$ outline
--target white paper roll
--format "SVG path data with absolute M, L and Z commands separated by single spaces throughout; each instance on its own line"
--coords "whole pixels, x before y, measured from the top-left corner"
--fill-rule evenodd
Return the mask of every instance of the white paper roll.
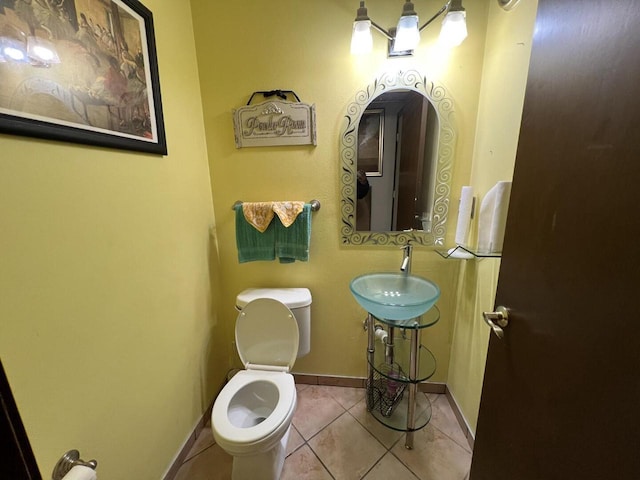
M 487 193 L 482 202 L 480 210 L 478 226 L 478 251 L 482 253 L 499 253 L 502 251 L 511 189 L 511 182 L 505 181 L 499 182 Z
M 95 471 L 91 468 L 86 466 L 76 465 L 63 477 L 63 480 L 97 480 L 97 476 Z
M 458 218 L 455 239 L 456 244 L 459 245 L 468 246 L 468 237 L 470 228 L 473 203 L 473 187 L 469 186 L 463 186 L 462 188 L 458 214 Z

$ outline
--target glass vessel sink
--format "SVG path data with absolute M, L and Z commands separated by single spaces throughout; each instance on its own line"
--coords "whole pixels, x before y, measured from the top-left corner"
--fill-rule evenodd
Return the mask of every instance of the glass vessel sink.
M 401 273 L 369 273 L 354 278 L 350 284 L 351 292 L 359 304 L 368 312 L 377 318 L 391 320 L 408 320 L 422 315 L 434 305 L 440 296 L 440 289 L 435 283 L 418 276 Z

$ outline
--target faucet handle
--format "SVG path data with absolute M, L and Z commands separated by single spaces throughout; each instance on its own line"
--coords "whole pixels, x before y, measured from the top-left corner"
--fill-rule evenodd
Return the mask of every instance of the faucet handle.
M 406 252 L 410 252 L 413 247 L 412 243 L 411 245 L 411 240 L 408 240 L 406 244 L 399 247 L 399 248 L 408 251 Z

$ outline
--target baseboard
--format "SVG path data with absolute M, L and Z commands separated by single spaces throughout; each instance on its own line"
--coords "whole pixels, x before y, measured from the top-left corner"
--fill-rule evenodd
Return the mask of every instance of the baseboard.
M 297 384 L 320 385 L 345 387 L 360 388 L 365 388 L 365 378 L 357 377 L 323 375 L 299 373 L 293 373 L 296 385 Z
M 187 438 L 179 452 L 173 460 L 169 468 L 163 477 L 163 480 L 174 480 L 180 468 L 186 459 L 188 454 L 194 445 L 197 438 L 203 429 L 210 414 L 211 408 L 209 408 L 197 422 L 191 434 Z
M 454 413 L 463 432 L 472 451 L 474 447 L 475 439 L 474 435 L 463 414 L 452 392 L 447 386 L 445 394 Z
M 358 388 L 366 388 L 366 378 L 362 377 L 335 376 L 316 374 L 293 373 L 296 383 L 301 384 L 334 386 Z M 421 382 L 418 386 L 419 391 L 426 393 L 444 394 L 446 391 L 446 384 L 437 382 Z
M 186 460 L 187 456 L 193 447 L 198 437 L 211 418 L 211 413 L 215 399 L 214 397 L 199 420 L 197 422 L 191 434 L 187 438 L 179 452 L 173 460 L 169 468 L 163 477 L 163 480 L 174 480 L 180 468 Z M 221 390 L 224 385 L 221 384 L 219 392 Z

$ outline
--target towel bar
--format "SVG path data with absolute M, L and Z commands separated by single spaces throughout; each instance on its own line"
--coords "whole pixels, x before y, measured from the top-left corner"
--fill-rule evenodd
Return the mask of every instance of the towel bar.
M 311 206 L 311 210 L 315 212 L 319 210 L 321 206 L 320 201 L 314 199 L 308 202 Z M 238 200 L 239 201 L 236 201 L 232 207 L 233 211 L 238 206 L 242 205 L 243 202 Z

